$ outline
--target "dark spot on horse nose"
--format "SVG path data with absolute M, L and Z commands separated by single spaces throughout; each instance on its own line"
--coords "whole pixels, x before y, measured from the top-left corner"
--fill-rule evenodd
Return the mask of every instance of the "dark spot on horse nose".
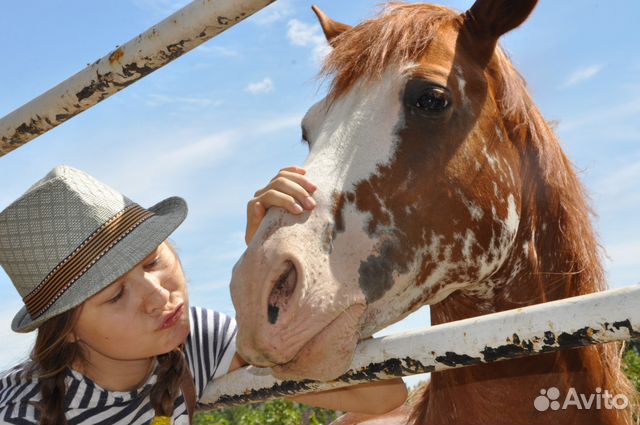
M 279 311 L 279 307 L 269 304 L 268 307 L 268 319 L 269 323 L 274 324 L 275 324 L 278 318 Z
M 394 283 L 393 272 L 405 273 L 408 269 L 406 262 L 400 262 L 398 253 L 402 251 L 402 245 L 395 239 L 388 239 L 383 242 L 378 255 L 370 255 L 366 260 L 361 262 L 359 269 L 359 284 L 365 296 L 367 303 L 371 303 L 383 297 L 386 292 L 391 289 Z
M 274 324 L 277 322 L 281 310 L 285 310 L 288 302 L 294 292 L 297 285 L 297 272 L 295 267 L 292 262 L 288 261 L 285 264 L 284 272 L 279 276 L 274 285 L 268 299 L 268 303 L 267 316 L 269 323 Z

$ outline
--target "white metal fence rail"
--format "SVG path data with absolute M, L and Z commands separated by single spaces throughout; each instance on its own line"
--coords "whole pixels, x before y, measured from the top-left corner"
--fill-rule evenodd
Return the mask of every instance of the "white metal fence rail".
M 595 293 L 434 326 L 422 331 L 401 334 L 366 340 L 358 345 L 350 370 L 335 381 L 324 383 L 309 380 L 301 381 L 283 381 L 275 379 L 267 369 L 248 367 L 235 371 L 214 381 L 207 386 L 200 402 L 204 410 L 268 400 L 292 395 L 325 390 L 376 380 L 386 379 L 504 360 L 608 342 L 640 338 L 640 285 L 631 287 Z
M 144 32 L 43 94 L 0 119 L 0 156 L 4 155 L 101 101 L 168 63 L 275 1 L 276 0 L 195 0 L 161 22 Z

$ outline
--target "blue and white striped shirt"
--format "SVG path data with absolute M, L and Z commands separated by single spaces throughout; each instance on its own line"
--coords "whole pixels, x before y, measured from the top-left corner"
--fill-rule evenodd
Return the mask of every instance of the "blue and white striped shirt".
M 76 371 L 68 370 L 66 379 L 67 391 L 65 402 L 66 417 L 69 425 L 147 425 L 154 416 L 154 411 L 150 403 L 150 391 L 157 378 L 154 373 L 141 388 L 126 392 L 107 391 Z M 236 324 L 234 319 L 221 313 L 197 307 L 190 307 L 191 331 L 185 344 L 185 352 L 187 361 L 195 381 L 196 399 L 200 398 L 207 383 L 214 379 L 227 373 L 235 351 Z M 41 400 L 40 386 L 37 378 L 28 378 L 24 370 L 27 363 L 22 363 L 7 371 L 0 373 L 0 424 L 38 425 L 40 415 L 34 404 Z M 173 420 L 175 425 L 189 424 L 185 399 L 180 395 L 174 405 Z

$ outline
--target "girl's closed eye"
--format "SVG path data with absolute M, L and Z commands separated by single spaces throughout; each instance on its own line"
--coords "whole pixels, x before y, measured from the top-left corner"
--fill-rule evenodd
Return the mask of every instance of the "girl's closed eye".
M 116 295 L 112 298 L 107 301 L 109 304 L 113 304 L 120 300 L 124 294 L 125 289 L 123 284 L 120 288 L 120 289 Z
M 150 262 L 144 265 L 144 269 L 147 270 L 152 270 L 158 266 L 160 265 L 160 258 L 161 257 L 157 256 Z

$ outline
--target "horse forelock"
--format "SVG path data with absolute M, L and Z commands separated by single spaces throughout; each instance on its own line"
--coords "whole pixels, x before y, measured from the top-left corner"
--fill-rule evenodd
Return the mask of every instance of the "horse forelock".
M 406 4 L 398 2 L 393 2 L 384 6 L 381 13 L 376 17 L 362 23 L 341 34 L 332 41 L 333 49 L 327 57 L 321 72 L 322 76 L 333 76 L 329 98 L 334 99 L 345 93 L 359 80 L 374 80 L 380 78 L 390 64 L 400 65 L 414 63 L 420 59 L 444 23 L 462 19 L 458 13 L 449 8 L 426 4 Z

